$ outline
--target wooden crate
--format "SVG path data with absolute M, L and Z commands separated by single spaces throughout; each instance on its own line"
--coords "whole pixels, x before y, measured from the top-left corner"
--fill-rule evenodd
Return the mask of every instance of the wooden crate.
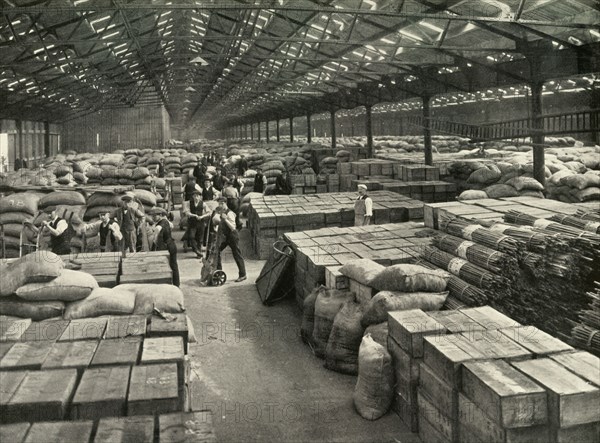
M 77 371 L 73 369 L 54 369 L 56 370 L 34 371 L 29 371 L 6 406 L 6 416 L 10 422 L 28 421 L 60 420 L 65 418 L 77 381 Z
M 205 443 L 215 443 L 218 441 L 215 433 L 211 411 L 204 410 L 192 412 L 164 414 L 159 416 L 159 443 L 172 443 L 181 442 L 181 436 L 191 436 L 186 441 L 193 441 Z
M 96 435 L 94 439 L 94 443 L 107 443 L 150 442 L 154 442 L 154 434 L 155 420 L 154 416 L 132 416 L 130 417 L 119 417 L 101 418 L 98 423 Z
M 600 387 L 600 358 L 597 357 L 585 351 L 578 351 L 571 353 L 566 353 L 550 355 L 550 358 L 559 363 L 573 373 L 596 386 Z
M 151 364 L 132 367 L 127 404 L 127 415 L 146 415 L 151 414 L 177 412 L 180 407 L 177 364 L 173 363 L 165 364 Z
M 475 348 L 488 358 L 493 359 L 522 360 L 533 358 L 534 355 L 528 350 L 499 331 L 495 330 L 485 330 L 481 331 L 464 332 L 460 333 L 468 342 L 472 348 Z
M 79 442 L 87 442 L 90 440 L 94 424 L 93 421 L 79 421 L 75 422 L 59 422 L 33 423 L 30 428 L 24 441 L 26 443 L 41 443 L 39 442 L 50 443 Z
M 8 422 L 7 406 L 27 374 L 27 371 L 11 371 L 9 372 L 4 372 L 0 374 L 0 423 Z M 0 440 L 1 441 L 7 441 L 5 440 Z
M 90 340 L 98 340 L 103 338 L 108 318 L 104 317 L 99 317 L 97 318 L 88 318 L 71 320 L 69 324 L 65 329 L 58 341 L 72 341 L 89 339 Z
M 461 312 L 481 325 L 488 330 L 494 330 L 506 328 L 511 328 L 521 326 L 520 324 L 511 318 L 503 314 L 490 306 L 481 306 L 483 307 L 461 309 Z
M 75 420 L 80 419 L 90 419 L 95 420 L 102 417 L 121 416 L 125 415 L 126 411 L 126 403 L 130 372 L 131 368 L 128 366 L 106 366 L 108 367 L 88 368 L 84 372 L 72 402 L 71 409 L 71 418 Z
M 419 379 L 420 363 L 422 362 L 422 358 L 415 358 L 402 349 L 400 345 L 395 341 L 393 337 L 388 336 L 387 344 L 387 348 L 392 358 L 397 379 L 400 378 L 413 382 L 418 383 Z
M 31 319 L 23 319 L 11 318 L 4 316 L 0 316 L 0 342 L 18 341 L 31 324 Z
M 547 390 L 548 402 L 549 424 L 553 429 L 564 428 L 598 422 L 598 409 L 589 406 L 600 404 L 600 390 L 596 387 L 571 372 L 550 358 L 541 358 L 532 360 L 510 363 Z
M 450 417 L 436 405 L 434 403 L 420 387 L 418 391 L 418 396 L 419 432 L 421 436 L 421 424 L 425 422 L 430 425 L 443 440 L 447 442 L 458 442 L 458 421 Z M 429 441 L 421 437 L 423 441 L 427 442 Z
M 476 438 L 483 442 L 504 442 L 502 443 L 517 442 L 546 443 L 551 440 L 550 437 L 549 429 L 546 425 L 542 425 L 510 428 L 504 428 L 495 421 L 490 418 L 484 411 L 463 394 L 459 394 L 459 420 L 462 428 Z M 458 439 L 463 442 L 462 434 Z
M 514 328 L 499 329 L 499 331 L 532 353 L 537 357 L 542 356 L 547 356 L 551 354 L 574 351 L 573 347 L 533 326 L 519 326 Z
M 395 311 L 388 313 L 388 318 L 389 336 L 397 342 L 404 351 L 414 358 L 423 358 L 423 340 L 425 336 L 445 334 L 446 331 L 444 327 L 421 310 L 408 310 L 406 311 Z
M 104 335 L 104 339 L 113 339 L 134 336 L 142 336 L 146 334 L 147 324 L 146 315 L 129 315 L 127 316 L 112 316 L 108 318 L 107 326 Z
M 30 427 L 30 423 L 16 423 L 12 424 L 0 425 L 0 441 L 7 443 L 21 443 L 24 439 Z
M 159 284 L 173 284 L 172 276 L 172 272 L 169 266 L 156 267 L 152 272 L 126 274 L 122 274 L 119 278 L 119 284 L 139 283 L 148 284 L 146 283 Z
M 102 340 L 99 344 L 95 354 L 91 362 L 90 366 L 134 365 L 138 363 L 140 355 L 142 340 L 141 336 L 130 337 L 115 339 L 110 339 Z
M 412 405 L 405 399 L 399 394 L 395 392 L 394 394 L 392 406 L 393 411 L 397 414 L 407 427 L 414 433 L 418 432 L 419 428 L 418 408 L 416 405 Z
M 551 438 L 558 443 L 571 443 L 575 442 L 582 443 L 597 443 L 600 438 L 600 423 L 592 423 L 565 428 L 561 428 L 556 430 L 551 433 Z
M 37 342 L 21 342 L 15 343 L 0 361 L 0 370 L 20 370 L 31 369 L 33 370 L 40 369 L 52 348 L 54 341 L 39 341 Z
M 0 361 L 5 356 L 12 347 L 14 344 L 14 342 L 0 342 Z
M 44 320 L 46 321 L 33 322 L 21 336 L 20 341 L 55 341 L 59 339 L 69 324 L 70 320 Z
M 143 344 L 140 364 L 156 364 L 173 363 L 177 364 L 179 385 L 181 387 L 184 382 L 184 357 L 185 355 L 183 343 L 183 339 L 179 336 L 161 337 L 145 338 Z
M 79 377 L 83 374 L 84 369 L 88 367 L 93 357 L 98 345 L 98 341 L 88 340 L 64 342 L 57 342 L 53 344 L 52 348 L 42 366 L 42 370 L 49 369 L 55 369 L 72 368 L 77 369 Z
M 358 302 L 362 304 L 367 304 L 375 294 L 377 291 L 371 287 L 360 283 L 348 277 L 348 287 L 349 291 L 354 293 Z
M 448 332 L 453 333 L 480 331 L 485 329 L 485 327 L 475 321 L 460 311 L 452 310 L 448 311 L 440 311 L 430 312 L 427 314 L 441 324 Z
M 419 387 L 427 397 L 431 399 L 433 404 L 437 405 L 440 410 L 445 412 L 448 417 L 458 417 L 458 390 L 454 388 L 439 378 L 426 364 L 422 363 L 420 365 L 420 372 Z
M 183 348 L 185 353 L 187 354 L 188 344 L 188 319 L 186 313 L 182 313 L 178 314 L 168 314 L 168 319 L 164 319 L 154 315 L 151 319 L 150 325 L 148 326 L 147 337 L 181 337 L 183 342 Z
M 462 372 L 462 392 L 495 423 L 501 428 L 529 427 L 539 425 L 544 425 L 548 422 L 547 407 L 547 396 L 545 390 L 529 378 L 504 361 L 500 360 L 480 362 L 471 362 L 465 363 Z

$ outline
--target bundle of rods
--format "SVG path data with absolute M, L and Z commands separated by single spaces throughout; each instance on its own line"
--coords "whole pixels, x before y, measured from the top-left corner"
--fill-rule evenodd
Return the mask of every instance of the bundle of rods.
M 516 269 L 518 265 L 516 258 L 505 253 L 450 235 L 439 235 L 433 239 L 433 244 L 439 249 L 464 259 L 483 268 L 500 275 L 503 270 Z
M 580 209 L 578 209 L 575 214 L 574 216 L 583 220 L 596 221 L 600 222 L 600 212 L 588 211 Z
M 519 249 L 519 242 L 515 239 L 507 235 L 486 228 L 476 223 L 459 218 L 452 218 L 442 215 L 439 224 L 440 230 L 451 235 L 475 242 L 492 249 L 512 255 L 516 254 Z
M 553 222 L 546 220 L 517 211 L 509 210 L 504 216 L 504 220 L 510 223 L 537 227 L 536 224 L 540 227 L 540 232 L 548 231 L 562 234 L 568 236 L 588 239 L 589 240 L 595 243 L 600 243 L 600 236 L 593 233 L 584 231 L 580 229 L 562 224 L 559 222 Z M 543 225 L 539 223 L 543 221 Z
M 527 228 L 491 221 L 480 221 L 481 225 L 514 238 L 523 243 L 528 251 L 538 253 L 545 253 L 549 245 L 553 238 Z M 569 250 L 568 246 L 565 250 Z M 553 244 L 552 246 L 558 246 Z
M 479 288 L 484 289 L 494 289 L 505 281 L 502 277 L 465 260 L 443 251 L 435 247 L 425 247 L 422 254 L 425 259 L 431 263 L 446 270 L 469 283 L 474 285 Z M 458 263 L 457 270 L 453 265 Z
M 575 346 L 588 350 L 600 356 L 600 332 L 596 329 L 590 328 L 589 326 L 578 324 L 571 330 L 572 338 Z
M 459 303 L 463 304 L 470 307 L 481 306 L 485 305 L 489 302 L 489 298 L 484 291 L 466 282 L 460 278 L 454 275 L 450 275 L 447 287 L 447 289 L 450 293 L 445 305 L 449 308 L 454 304 L 452 299 L 455 299 Z M 417 264 L 430 269 L 440 269 L 428 261 L 422 260 L 417 261 Z M 457 309 L 455 306 L 451 309 Z
M 598 221 L 580 218 L 573 216 L 559 214 L 555 214 L 548 219 L 553 221 L 588 232 L 595 234 L 600 234 L 600 219 Z

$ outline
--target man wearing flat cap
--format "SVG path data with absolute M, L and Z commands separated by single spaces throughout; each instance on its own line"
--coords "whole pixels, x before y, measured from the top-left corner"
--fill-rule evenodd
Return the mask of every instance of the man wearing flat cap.
M 52 252 L 58 255 L 66 255 L 71 253 L 70 244 L 71 240 L 75 233 L 75 232 L 71 224 L 64 219 L 58 216 L 55 207 L 50 206 L 43 211 L 48 215 L 50 220 L 42 222 L 42 228 L 50 233 L 50 241 L 49 245 Z
M 236 229 L 236 214 L 227 207 L 227 197 L 219 197 L 220 223 L 218 228 L 221 233 L 221 243 L 219 246 L 219 252 L 217 269 L 222 270 L 221 257 L 221 253 L 228 245 L 230 248 L 235 262 L 238 268 L 239 273 L 238 279 L 234 280 L 238 283 L 247 279 L 244 259 L 243 259 L 239 245 L 239 235 Z
M 156 227 L 156 233 L 154 243 L 151 249 L 156 250 L 169 252 L 169 264 L 172 271 L 172 275 L 173 285 L 179 287 L 180 285 L 180 278 L 177 260 L 177 249 L 172 234 L 172 225 L 167 218 L 168 214 L 165 209 L 158 207 L 153 207 L 148 212 L 148 216 Z
M 122 207 L 117 211 L 116 218 L 119 224 L 121 233 L 123 237 L 123 252 L 126 253 L 128 251 L 132 253 L 136 252 L 137 236 L 137 229 L 144 217 L 144 213 L 139 209 L 138 205 L 134 201 L 135 196 L 132 192 L 128 192 L 121 197 L 122 203 Z
M 210 217 L 211 213 L 202 199 L 202 191 L 195 190 L 192 194 L 192 199 L 188 202 L 184 202 L 184 212 L 187 217 L 187 229 L 184 237 L 185 237 L 191 246 L 192 250 L 198 257 L 202 257 L 202 247 L 204 240 L 204 233 L 207 220 Z
M 367 186 L 363 184 L 358 184 L 358 196 L 356 200 L 354 205 L 355 219 L 354 226 L 365 226 L 370 224 L 370 221 L 373 214 L 373 203 L 371 198 L 367 194 Z

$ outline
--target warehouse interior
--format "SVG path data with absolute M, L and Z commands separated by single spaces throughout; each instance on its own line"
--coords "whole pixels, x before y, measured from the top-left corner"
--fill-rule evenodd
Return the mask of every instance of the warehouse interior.
M 528 442 L 600 442 L 600 7 L 595 0 L 0 0 L 0 441 L 165 442 L 185 441 Z

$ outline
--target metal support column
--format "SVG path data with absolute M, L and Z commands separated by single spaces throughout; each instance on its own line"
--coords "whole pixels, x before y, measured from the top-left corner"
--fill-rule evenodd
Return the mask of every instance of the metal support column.
M 269 143 L 269 121 L 266 121 L 265 124 L 265 128 L 266 142 Z
M 254 140 L 254 132 L 253 123 L 250 123 L 250 136 L 251 140 Z
M 49 122 L 45 120 L 44 125 L 44 155 L 47 157 L 51 156 L 50 155 L 50 133 Z
M 533 153 L 534 169 L 533 174 L 535 179 L 545 186 L 545 156 L 543 144 L 544 142 L 542 110 L 542 96 L 543 82 L 535 82 L 530 85 L 531 89 L 531 105 L 532 127 L 533 132 L 532 136 L 533 146 Z
M 333 110 L 331 111 L 330 112 L 331 116 L 330 120 L 331 126 L 330 128 L 331 132 L 331 143 L 332 149 L 336 149 L 336 130 L 335 111 Z
M 374 158 L 373 140 L 372 121 L 372 109 L 371 105 L 365 106 L 366 114 L 365 123 L 366 129 L 366 133 L 368 153 L 368 158 Z
M 430 96 L 425 95 L 422 96 L 423 110 L 423 127 L 424 141 L 425 163 L 427 165 L 432 166 L 433 164 L 432 146 L 430 124 Z
M 280 122 L 278 117 L 276 120 L 276 141 L 279 142 L 280 142 Z
M 312 141 L 312 137 L 311 118 L 311 114 L 309 113 L 308 112 L 306 116 L 307 120 L 307 143 L 311 143 Z
M 261 123 L 259 120 L 257 123 L 257 129 L 258 141 L 262 140 L 261 139 Z
M 289 120 L 289 126 L 290 142 L 291 142 L 295 141 L 293 139 L 294 134 L 293 129 L 293 117 L 290 117 Z

